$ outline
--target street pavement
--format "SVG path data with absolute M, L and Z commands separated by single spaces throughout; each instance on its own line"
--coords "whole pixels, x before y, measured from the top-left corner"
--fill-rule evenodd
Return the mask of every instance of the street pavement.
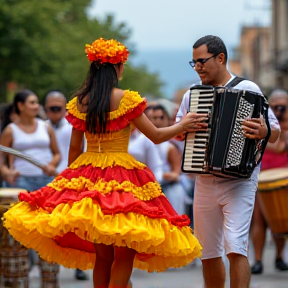
M 171 269 L 162 273 L 149 273 L 134 269 L 131 279 L 133 284 L 133 288 L 204 288 L 203 282 L 201 262 L 198 258 L 192 265 L 178 269 Z M 264 253 L 264 272 L 260 275 L 252 275 L 252 279 L 250 288 L 288 288 L 288 271 L 282 272 L 276 271 L 274 267 L 275 251 L 274 245 L 272 243 L 268 238 Z M 89 277 L 89 281 L 80 281 L 74 279 L 74 270 L 61 267 L 59 277 L 60 288 L 93 288 L 92 271 L 86 271 Z M 41 281 L 37 266 L 30 273 L 29 288 L 41 288 Z M 224 261 L 227 271 L 229 270 L 229 265 L 225 256 Z M 252 265 L 253 262 L 251 249 L 249 255 L 249 260 Z M 229 288 L 229 278 L 227 281 L 225 288 Z M 285 260 L 288 261 L 288 253 L 286 250 Z

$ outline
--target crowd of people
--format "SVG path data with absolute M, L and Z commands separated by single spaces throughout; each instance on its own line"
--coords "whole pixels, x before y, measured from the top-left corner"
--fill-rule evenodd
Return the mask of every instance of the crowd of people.
M 4 107 L 1 117 L 1 131 L 0 144 L 23 152 L 44 164 L 43 170 L 22 159 L 9 155 L 1 158 L 1 177 L 3 187 L 21 187 L 30 193 L 20 193 L 20 202 L 5 214 L 5 224 L 15 239 L 25 232 L 25 220 L 36 227 L 43 227 L 49 220 L 58 218 L 59 230 L 52 235 L 48 230 L 20 239 L 23 244 L 36 249 L 44 259 L 48 257 L 43 248 L 39 250 L 39 243 L 48 243 L 55 253 L 49 259 L 67 267 L 75 268 L 75 278 L 81 280 L 89 279 L 83 269 L 93 269 L 94 288 L 121 288 L 128 287 L 133 266 L 151 272 L 186 265 L 198 257 L 202 259 L 203 274 L 206 288 L 224 287 L 226 278 L 222 255 L 226 254 L 230 264 L 230 288 L 249 287 L 250 275 L 263 273 L 262 255 L 265 243 L 267 224 L 258 201 L 257 188 L 259 171 L 277 167 L 288 167 L 288 95 L 286 91 L 277 89 L 270 94 L 268 117 L 271 134 L 261 164 L 257 166 L 249 179 L 236 179 L 182 173 L 181 166 L 186 132 L 207 131 L 207 114 L 189 113 L 190 86 L 180 103 L 172 102 L 168 104 L 162 98 L 147 102 L 136 92 L 116 88 L 129 53 L 124 45 L 100 38 L 85 49 L 91 65 L 85 83 L 67 105 L 67 97 L 59 91 L 48 91 L 43 104 L 45 115 L 39 115 L 40 106 L 38 96 L 31 90 L 22 90 L 16 93 L 12 104 Z M 253 91 L 262 95 L 260 88 L 253 82 L 245 79 L 235 83 L 236 78 L 227 69 L 228 54 L 225 45 L 219 37 L 208 35 L 194 42 L 191 65 L 198 74 L 203 85 L 220 86 L 232 86 L 236 89 Z M 269 130 L 262 116 L 260 118 L 243 120 L 242 127 L 245 137 L 262 142 Z M 288 266 L 283 259 L 284 237 L 274 237 L 276 249 L 275 268 L 281 271 L 288 271 Z M 256 260 L 251 267 L 248 261 L 249 232 Z M 21 227 L 15 227 L 12 221 L 23 212 L 26 216 Z M 116 51 L 113 59 L 100 54 L 111 46 Z M 36 207 L 41 202 L 41 209 L 48 210 L 51 216 L 46 219 Z M 38 264 L 34 251 L 30 257 L 31 265 Z M 42 223 L 34 221 L 35 213 L 39 213 Z M 73 251 L 66 259 L 67 247 Z M 38 243 L 31 243 L 36 236 L 40 239 Z M 76 213 L 79 217 L 73 218 L 71 213 Z M 161 241 L 156 237 L 163 234 Z M 89 219 L 88 215 L 93 215 L 94 219 Z M 57 216 L 50 211 L 57 211 Z M 54 239 L 52 244 L 47 239 Z

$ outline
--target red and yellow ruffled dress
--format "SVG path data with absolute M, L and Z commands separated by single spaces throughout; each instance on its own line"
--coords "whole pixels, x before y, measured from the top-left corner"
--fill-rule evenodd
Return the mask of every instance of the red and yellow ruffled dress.
M 184 266 L 200 255 L 201 247 L 198 241 L 194 236 L 189 226 L 189 218 L 185 215 L 179 216 L 173 209 L 156 181 L 152 172 L 143 164 L 137 161 L 127 152 L 130 133 L 130 123 L 133 118 L 140 116 L 146 105 L 145 100 L 140 97 L 138 93 L 126 90 L 118 109 L 109 113 L 108 132 L 103 137 L 85 132 L 87 143 L 87 152 L 82 154 L 63 172 L 45 187 L 31 193 L 23 192 L 19 195 L 19 202 L 4 214 L 4 224 L 14 238 L 27 247 L 35 249 L 44 260 L 55 262 L 69 268 L 92 269 L 95 261 L 94 243 L 103 243 L 108 245 L 125 246 L 137 250 L 134 262 L 134 267 L 151 272 L 156 271 L 163 271 L 168 268 Z M 67 104 L 68 113 L 67 120 L 77 129 L 86 131 L 85 114 L 78 111 L 76 97 Z

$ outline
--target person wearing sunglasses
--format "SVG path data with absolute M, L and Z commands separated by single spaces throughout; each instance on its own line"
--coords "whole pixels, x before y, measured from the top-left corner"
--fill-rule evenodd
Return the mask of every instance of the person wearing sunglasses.
M 58 174 L 62 172 L 66 168 L 67 168 L 69 147 L 72 130 L 72 127 L 65 118 L 66 112 L 66 99 L 64 95 L 59 91 L 49 91 L 45 97 L 44 102 L 44 107 L 48 120 L 47 120 L 52 127 L 55 132 L 57 140 L 58 145 L 60 150 L 60 153 L 62 157 L 57 169 Z
M 280 137 L 278 139 L 275 143 L 268 143 L 262 159 L 261 167 L 261 171 L 276 168 L 288 167 L 288 94 L 285 90 L 279 89 L 274 89 L 269 97 L 269 104 L 279 122 L 281 129 Z M 251 226 L 251 237 L 253 245 L 254 256 L 255 258 L 254 263 L 251 268 L 251 274 L 262 274 L 264 269 L 262 261 L 263 251 L 265 246 L 266 236 L 266 231 L 268 227 L 267 222 L 265 219 L 259 200 L 259 196 L 257 192 L 256 197 Z M 279 235 L 272 234 L 273 239 L 275 244 L 276 252 L 274 263 L 275 268 L 280 271 L 288 271 L 288 265 L 283 260 L 283 253 L 285 245 L 285 238 Z
M 196 178 L 194 196 L 194 222 L 195 234 L 198 238 L 203 248 L 201 257 L 203 269 L 203 274 L 206 288 L 224 288 L 226 278 L 224 265 L 222 257 L 225 252 L 230 264 L 230 288 L 249 287 L 251 275 L 247 254 L 249 236 L 249 232 L 258 180 L 258 175 L 261 167 L 257 166 L 254 171 L 250 179 L 229 179 L 212 176 L 204 176 L 197 174 Z M 192 59 L 189 63 L 199 76 L 203 85 L 220 86 L 227 86 L 235 77 L 227 69 L 228 54 L 224 42 L 217 36 L 209 35 L 201 38 L 196 41 L 193 46 L 193 50 Z M 243 132 L 246 137 L 260 140 L 265 138 L 268 130 L 263 118 L 259 118 L 252 121 L 243 121 L 242 126 Z M 184 95 L 180 107 L 176 116 L 176 122 L 180 121 L 183 116 L 189 111 L 189 104 L 190 88 Z M 280 128 L 277 120 L 271 110 L 269 110 L 269 120 L 272 132 L 269 141 L 274 142 L 277 140 Z M 253 91 L 262 94 L 260 88 L 254 83 L 248 80 L 244 80 L 234 86 L 236 89 Z M 195 125 L 198 124 L 198 130 L 203 130 L 201 123 L 195 119 Z
M 72 132 L 72 125 L 65 119 L 66 113 L 66 99 L 65 95 L 61 92 L 56 90 L 54 91 L 52 90 L 46 94 L 44 101 L 44 106 L 45 110 L 48 120 L 47 120 L 53 128 L 55 132 L 56 137 L 61 156 L 61 160 L 57 168 L 58 175 L 67 168 L 68 162 L 68 158 L 70 141 Z M 78 280 L 88 280 L 88 276 L 85 272 L 79 269 L 75 269 L 75 278 Z

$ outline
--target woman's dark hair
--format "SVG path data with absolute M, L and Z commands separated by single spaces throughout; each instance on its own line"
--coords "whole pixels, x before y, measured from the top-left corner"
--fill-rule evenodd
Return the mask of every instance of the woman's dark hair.
M 193 48 L 194 49 L 195 48 L 196 49 L 205 44 L 207 47 L 207 52 L 212 54 L 217 55 L 221 53 L 224 53 L 225 57 L 225 63 L 227 63 L 228 57 L 228 55 L 226 47 L 224 43 L 219 37 L 211 35 L 207 35 L 199 39 L 194 43 Z
M 108 112 L 110 112 L 110 102 L 112 89 L 118 85 L 118 79 L 114 64 L 108 63 L 100 64 L 95 61 L 91 63 L 89 71 L 87 76 L 81 88 L 76 94 L 79 98 L 79 102 L 82 103 L 83 97 L 88 96 L 87 110 L 86 117 L 86 128 L 89 132 L 94 134 L 99 133 L 106 133 L 106 125 L 108 116 Z
M 33 91 L 26 89 L 25 89 L 16 93 L 14 97 L 13 104 L 14 110 L 19 116 L 20 112 L 20 111 L 18 107 L 18 103 L 20 102 L 24 104 L 29 96 L 33 95 L 37 96 Z
M 14 108 L 12 103 L 10 104 L 3 104 L 5 105 L 1 106 L 0 115 L 1 129 L 1 133 L 6 127 L 7 126 L 11 123 L 11 116 L 14 111 Z

